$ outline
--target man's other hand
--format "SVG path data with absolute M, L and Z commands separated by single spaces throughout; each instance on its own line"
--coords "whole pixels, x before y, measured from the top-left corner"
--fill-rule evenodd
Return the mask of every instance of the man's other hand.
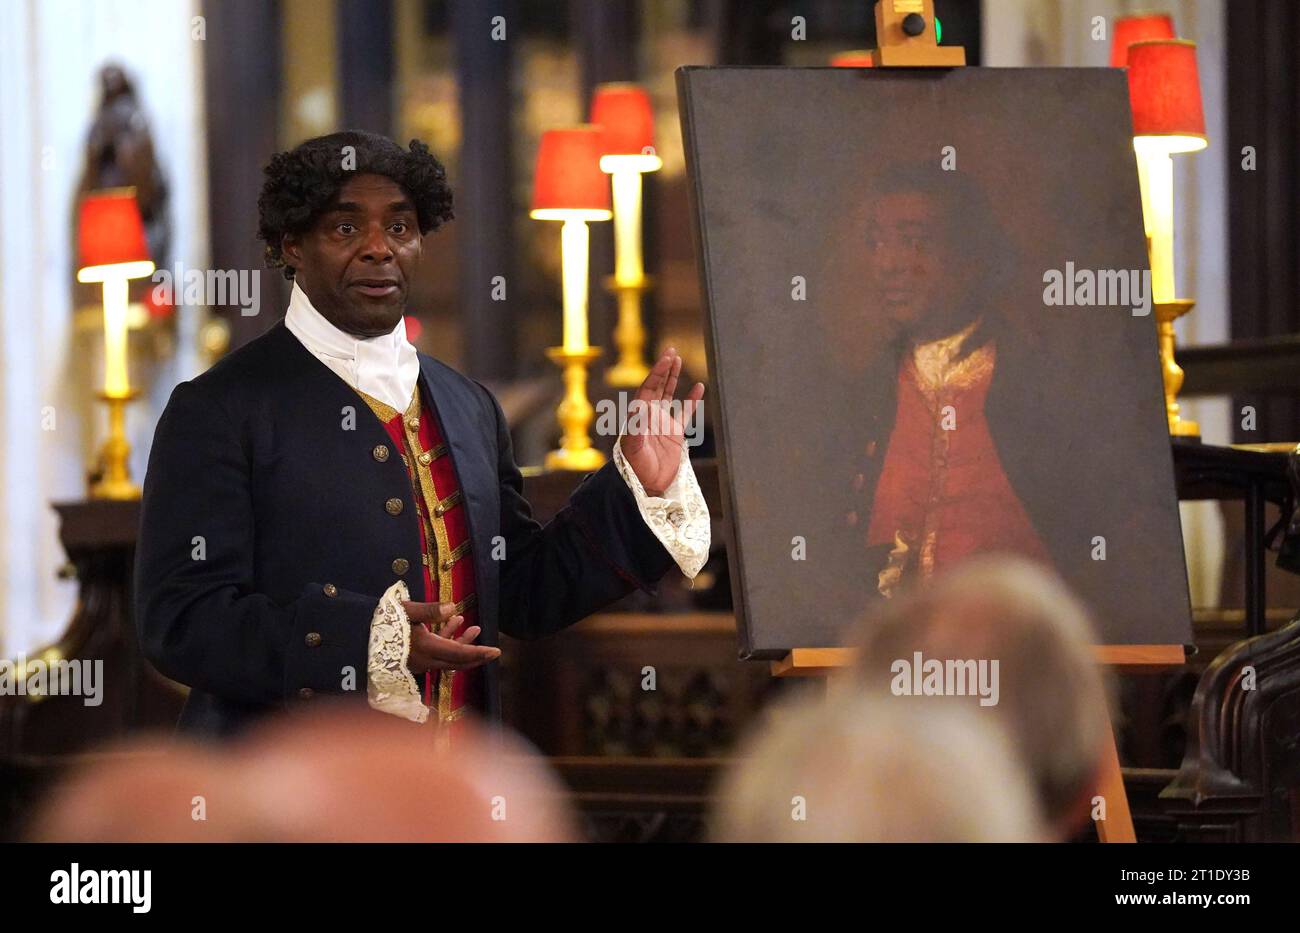
M 471 644 L 481 632 L 480 626 L 471 626 L 458 633 L 465 621 L 464 616 L 455 613 L 455 606 L 451 603 L 427 603 L 403 601 L 402 605 L 412 625 L 410 653 L 408 657 L 408 668 L 414 673 L 439 670 L 468 670 L 497 659 L 500 655 L 499 648 Z

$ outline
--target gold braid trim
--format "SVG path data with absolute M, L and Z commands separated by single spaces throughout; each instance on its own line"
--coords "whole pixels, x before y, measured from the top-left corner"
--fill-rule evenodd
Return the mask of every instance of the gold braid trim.
M 444 562 L 438 558 L 445 553 L 452 564 L 468 550 L 468 540 L 454 551 L 450 547 L 446 527 L 438 508 L 445 500 L 438 495 L 430 469 L 420 469 L 418 454 L 422 452 L 419 436 L 420 400 L 418 386 L 404 414 L 360 390 L 356 390 L 379 419 L 386 424 L 401 415 L 403 436 L 406 449 L 403 460 L 410 478 L 418 512 L 425 529 L 425 541 L 433 544 L 434 552 L 422 554 L 423 563 L 431 567 L 440 602 L 450 602 L 453 594 L 451 574 L 440 572 Z M 446 723 L 454 720 L 451 706 L 454 671 L 439 671 L 437 687 L 438 723 Z M 430 452 L 432 461 L 447 453 L 447 444 L 439 444 Z M 445 498 L 450 501 L 447 508 L 460 500 L 454 495 Z

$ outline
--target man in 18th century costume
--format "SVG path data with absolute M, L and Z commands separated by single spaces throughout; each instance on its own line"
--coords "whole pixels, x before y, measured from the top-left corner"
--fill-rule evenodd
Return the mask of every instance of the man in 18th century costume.
M 687 458 L 681 418 L 640 419 L 649 430 L 620 437 L 611 463 L 582 480 L 566 508 L 544 527 L 532 518 L 501 407 L 486 388 L 411 346 L 404 325 L 408 288 L 429 234 L 451 218 L 451 192 L 441 165 L 418 140 L 406 150 L 384 137 L 348 131 L 314 139 L 271 159 L 259 205 L 268 262 L 295 282 L 285 319 L 202 375 L 177 387 L 157 427 L 145 484 L 137 573 L 138 624 L 145 653 L 162 672 L 192 688 L 180 724 L 191 731 L 226 735 L 268 712 L 330 693 L 366 697 L 372 707 L 413 720 L 451 723 L 470 706 L 499 717 L 496 664 L 499 632 L 526 639 L 553 633 L 638 587 L 649 590 L 675 561 L 689 577 L 697 573 L 709 550 L 708 514 Z M 647 406 L 673 399 L 682 360 L 670 349 L 657 362 L 636 396 Z M 704 392 L 696 383 L 685 402 L 692 410 Z

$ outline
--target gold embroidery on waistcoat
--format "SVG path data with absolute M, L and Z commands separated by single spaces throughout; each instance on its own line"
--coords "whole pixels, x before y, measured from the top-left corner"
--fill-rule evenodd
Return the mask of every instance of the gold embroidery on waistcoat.
M 431 464 L 420 464 L 420 454 L 425 453 L 419 439 L 420 398 L 417 386 L 405 414 L 360 390 L 356 390 L 378 418 L 386 424 L 400 415 L 405 446 L 402 458 L 411 482 L 417 509 L 425 531 L 425 541 L 434 545 L 422 555 L 422 562 L 430 567 L 440 603 L 451 602 L 453 595 L 453 582 L 449 567 L 469 550 L 469 538 L 455 549 L 451 549 L 443 514 L 461 500 L 459 491 L 445 498 L 439 497 L 432 475 Z M 462 711 L 451 709 L 455 671 L 440 671 L 438 676 L 437 701 L 438 723 L 443 724 L 459 719 Z M 435 460 L 448 452 L 447 444 L 443 443 L 430 450 L 430 461 Z M 462 605 L 476 603 L 476 597 L 472 596 L 457 604 L 457 613 L 463 612 Z M 451 561 L 445 573 L 441 568 L 445 559 Z
M 959 334 L 918 348 L 903 364 L 908 377 L 925 401 L 930 419 L 930 447 L 927 494 L 919 529 L 897 529 L 889 563 L 878 579 L 878 589 L 888 597 L 897 586 L 912 562 L 922 578 L 933 576 L 936 561 L 941 503 L 946 492 L 949 469 L 951 432 L 944 427 L 945 411 L 958 394 L 990 381 L 996 366 L 996 344 L 990 341 L 956 363 L 951 362 L 964 339 L 975 328 L 973 324 Z M 899 546 L 904 540 L 916 542 L 916 554 L 908 555 L 908 545 Z

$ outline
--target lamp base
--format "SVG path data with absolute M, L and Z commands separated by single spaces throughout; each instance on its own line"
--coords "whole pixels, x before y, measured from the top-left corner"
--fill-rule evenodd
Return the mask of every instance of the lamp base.
M 124 395 L 111 395 L 101 392 L 97 396 L 109 406 L 109 433 L 98 454 L 96 470 L 92 474 L 89 484 L 89 495 L 91 499 L 129 500 L 140 499 L 141 489 L 130 478 L 129 467 L 130 445 L 126 438 L 125 421 L 125 406 L 140 395 L 137 390 L 128 390 Z
M 137 500 L 141 498 L 142 492 L 141 488 L 129 480 L 119 481 L 105 479 L 89 484 L 89 495 L 91 499 L 124 501 Z
M 1177 438 L 1200 438 L 1200 429 L 1198 423 L 1181 418 L 1177 395 L 1184 381 L 1184 372 L 1175 360 L 1175 338 L 1174 321 L 1191 311 L 1196 302 L 1188 299 L 1175 299 L 1165 302 L 1154 302 L 1155 307 L 1168 427 L 1171 436 Z
M 563 347 L 553 347 L 546 350 L 547 356 L 562 369 L 566 395 L 557 408 L 557 418 L 562 430 L 561 446 L 548 453 L 543 461 L 547 469 L 558 470 L 592 471 L 600 468 L 606 461 L 605 454 L 592 446 L 589 429 L 595 413 L 587 394 L 587 372 L 589 364 L 603 354 L 599 347 L 589 347 L 572 352 Z
M 613 388 L 638 388 L 650 373 L 650 367 L 643 361 L 646 334 L 641 315 L 641 295 L 651 287 L 651 280 L 647 275 L 636 283 L 619 284 L 614 276 L 608 276 L 604 283 L 607 290 L 616 296 L 618 305 L 618 322 L 612 335 L 619 351 L 619 360 L 605 370 L 605 382 Z
M 607 369 L 605 375 L 606 383 L 614 388 L 639 388 L 650 372 L 650 368 L 643 363 L 626 365 L 619 363 Z
M 572 450 L 561 448 L 548 452 L 544 459 L 544 465 L 547 470 L 564 470 L 590 472 L 598 469 L 605 464 L 606 458 L 602 452 L 592 446 L 584 449 Z

